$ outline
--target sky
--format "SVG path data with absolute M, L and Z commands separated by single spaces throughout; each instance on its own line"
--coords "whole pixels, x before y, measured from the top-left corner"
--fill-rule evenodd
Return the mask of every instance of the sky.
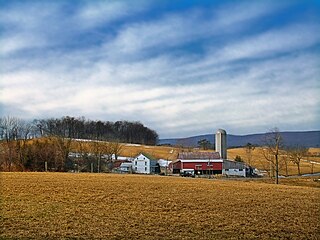
M 13 116 L 25 119 L 59 118 L 65 116 L 83 117 L 93 120 L 116 121 L 120 120 L 137 121 L 158 132 L 160 138 L 184 137 L 212 133 L 221 127 L 231 134 L 263 133 L 275 127 L 283 131 L 319 130 L 320 114 L 320 1 L 315 0 L 285 1 L 262 0 L 258 1 L 176 0 L 79 1 L 74 0 L 40 1 L 13 1 L 0 0 L 0 116 Z

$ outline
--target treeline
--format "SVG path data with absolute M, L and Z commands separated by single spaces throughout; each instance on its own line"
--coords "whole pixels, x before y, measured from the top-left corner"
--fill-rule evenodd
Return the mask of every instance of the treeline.
M 44 135 L 54 135 L 77 139 L 89 139 L 111 141 L 116 141 L 126 143 L 132 143 L 148 145 L 156 145 L 158 139 L 158 135 L 155 131 L 148 128 L 139 122 L 119 121 L 114 122 L 108 121 L 99 121 L 87 120 L 83 117 L 77 118 L 67 116 L 62 118 L 54 118 L 38 120 L 34 120 L 34 124 L 39 129 L 39 134 Z
M 121 146 L 120 142 L 127 143 L 136 143 L 154 145 L 158 139 L 157 133 L 138 122 L 118 121 L 114 123 L 112 122 L 93 121 L 82 118 L 65 117 L 58 119 L 43 119 L 30 122 L 14 117 L 4 117 L 0 119 L 0 171 L 68 171 L 72 170 L 79 171 L 91 171 L 98 172 L 110 169 L 112 162 L 112 158 L 117 158 L 121 151 Z M 89 139 L 94 141 L 84 141 L 78 139 Z

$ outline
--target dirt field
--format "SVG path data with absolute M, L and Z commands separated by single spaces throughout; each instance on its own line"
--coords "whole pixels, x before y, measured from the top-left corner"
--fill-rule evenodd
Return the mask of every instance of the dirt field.
M 1 179 L 1 228 L 0 239 L 258 239 L 318 239 L 320 232 L 320 188 L 274 185 L 268 183 L 222 180 L 195 179 L 189 178 L 131 175 L 94 174 L 51 173 L 0 173 Z

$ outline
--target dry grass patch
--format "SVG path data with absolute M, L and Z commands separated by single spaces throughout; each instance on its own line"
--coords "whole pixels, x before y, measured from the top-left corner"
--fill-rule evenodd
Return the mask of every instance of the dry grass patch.
M 269 164 L 263 156 L 262 149 L 259 147 L 252 151 L 252 160 L 250 164 L 250 165 L 262 170 L 269 170 Z M 300 166 L 301 174 L 308 174 L 313 172 L 314 173 L 320 172 L 320 164 L 314 164 L 312 165 L 311 163 L 302 161 Z M 228 158 L 233 159 L 238 155 L 241 156 L 242 159 L 249 164 L 248 161 L 248 156 L 245 148 L 235 148 L 233 149 L 228 149 Z M 296 175 L 298 174 L 298 170 L 296 165 L 289 161 L 288 162 L 288 175 Z M 285 166 L 282 162 L 281 155 L 280 158 L 280 164 L 279 162 L 280 168 L 280 175 L 286 175 Z M 320 162 L 320 157 L 309 157 L 305 159 L 307 159 L 311 161 Z M 319 148 L 313 148 L 309 151 L 314 154 L 315 152 L 319 151 Z
M 130 175 L 96 174 L 38 173 L 1 173 L 1 229 L 0 238 L 9 239 L 147 239 L 273 239 L 281 238 L 296 239 L 316 239 L 319 235 L 320 191 L 316 188 L 277 185 L 255 182 L 228 181 L 169 177 Z

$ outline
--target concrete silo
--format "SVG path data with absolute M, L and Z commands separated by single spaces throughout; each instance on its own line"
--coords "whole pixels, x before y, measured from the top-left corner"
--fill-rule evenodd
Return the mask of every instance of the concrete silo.
M 219 152 L 221 159 L 227 159 L 227 135 L 226 131 L 222 129 L 218 129 L 215 135 L 215 146 L 216 152 Z

